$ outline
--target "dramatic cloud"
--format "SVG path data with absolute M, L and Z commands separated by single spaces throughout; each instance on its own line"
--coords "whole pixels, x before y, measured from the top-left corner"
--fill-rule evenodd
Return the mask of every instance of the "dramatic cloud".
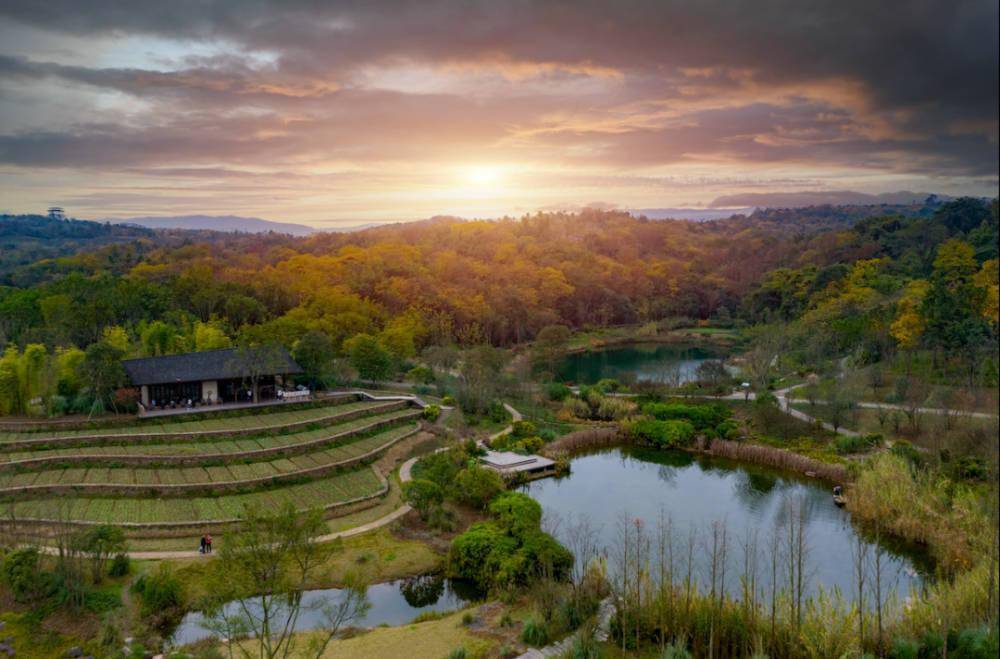
M 876 3 L 858 0 L 829 3 L 770 0 L 746 4 L 722 0 L 594 2 L 293 2 L 176 0 L 170 3 L 117 0 L 28 2 L 8 0 L 0 6 L 0 184 L 11 210 L 28 210 L 59 202 L 81 215 L 226 211 L 319 222 L 335 218 L 409 218 L 438 213 L 492 215 L 605 200 L 624 207 L 707 204 L 715 197 L 788 189 L 780 181 L 805 180 L 817 192 L 856 189 L 870 194 L 905 188 L 951 193 L 995 194 L 998 168 L 998 7 L 995 1 Z M 185 182 L 184 190 L 163 184 L 165 179 Z

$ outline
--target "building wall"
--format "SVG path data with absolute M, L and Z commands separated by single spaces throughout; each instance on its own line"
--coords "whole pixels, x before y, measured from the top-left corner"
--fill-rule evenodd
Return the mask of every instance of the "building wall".
M 209 380 L 207 381 L 203 381 L 202 386 L 202 393 L 203 399 L 214 403 L 219 399 L 218 386 L 217 380 Z

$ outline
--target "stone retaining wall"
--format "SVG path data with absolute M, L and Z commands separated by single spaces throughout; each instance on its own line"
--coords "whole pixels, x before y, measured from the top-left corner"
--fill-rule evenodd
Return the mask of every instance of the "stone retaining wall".
M 189 535 L 190 533 L 209 529 L 217 531 L 235 527 L 242 521 L 238 518 L 173 522 L 132 523 L 127 522 L 113 523 L 113 526 L 122 528 L 126 533 L 142 531 L 141 537 L 177 537 Z M 380 487 L 376 492 L 352 499 L 327 505 L 322 508 L 325 518 L 340 517 L 378 505 L 380 499 L 384 498 L 390 491 L 389 482 L 376 470 L 374 470 L 380 481 Z M 16 523 L 19 531 L 32 528 L 43 530 L 61 526 L 84 527 L 100 526 L 107 523 L 103 522 L 72 520 L 60 520 L 37 518 L 17 518 Z M 5 529 L 11 522 L 7 519 L 0 519 L 0 530 Z
M 95 495 L 169 497 L 188 495 L 212 495 L 243 490 L 254 490 L 271 485 L 293 481 L 314 479 L 361 464 L 375 457 L 400 441 L 419 432 L 420 428 L 418 423 L 410 432 L 364 454 L 326 465 L 252 479 L 214 482 L 171 484 L 149 484 L 135 485 L 115 483 L 91 483 L 27 485 L 0 489 L 0 497 L 19 495 L 33 496 L 58 495 L 91 496 Z
M 413 412 L 402 416 L 369 424 L 360 428 L 344 431 L 322 438 L 296 444 L 235 453 L 226 453 L 187 455 L 84 455 L 70 457 L 64 456 L 46 456 L 23 459 L 4 463 L 0 461 L 0 473 L 46 465 L 70 464 L 74 466 L 102 464 L 113 464 L 125 466 L 151 466 L 155 465 L 194 466 L 213 464 L 227 464 L 263 458 L 270 458 L 302 454 L 349 437 L 379 430 L 403 422 L 422 417 L 422 411 L 414 410 Z M 352 412 L 337 419 L 344 421 L 363 416 Z
M 330 424 L 336 421 L 344 421 L 372 414 L 372 410 L 386 412 L 404 408 L 412 403 L 408 401 L 390 401 L 381 405 L 364 408 L 347 413 L 333 414 L 323 417 L 282 425 L 263 426 L 252 428 L 163 433 L 101 434 L 0 442 L 0 450 L 8 452 L 28 449 L 70 447 L 81 444 L 92 446 L 116 444 L 128 444 L 155 443 L 171 440 L 225 439 L 251 435 L 282 434 L 316 424 Z

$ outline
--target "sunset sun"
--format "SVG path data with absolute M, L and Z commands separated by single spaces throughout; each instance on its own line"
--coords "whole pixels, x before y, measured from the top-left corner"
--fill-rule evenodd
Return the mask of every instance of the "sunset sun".
M 503 178 L 501 168 L 496 166 L 484 165 L 478 165 L 467 168 L 464 173 L 464 178 L 466 183 L 479 187 L 494 187 L 501 183 Z

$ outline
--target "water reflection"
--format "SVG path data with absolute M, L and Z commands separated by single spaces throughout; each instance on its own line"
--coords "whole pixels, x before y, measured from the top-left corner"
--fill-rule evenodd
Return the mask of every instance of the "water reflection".
M 592 384 L 604 378 L 613 378 L 623 381 L 652 381 L 675 386 L 695 379 L 698 366 L 705 361 L 724 357 L 724 353 L 710 347 L 657 344 L 638 344 L 571 354 L 566 357 L 557 369 L 557 379 L 584 384 Z
M 406 579 L 371 585 L 366 593 L 371 607 L 364 617 L 354 622 L 355 627 L 373 627 L 384 624 L 391 625 L 405 624 L 423 612 L 457 610 L 469 602 L 481 599 L 483 595 L 470 584 L 461 581 L 446 579 L 439 575 L 425 575 Z M 316 605 L 325 601 L 334 606 L 344 597 L 345 591 L 341 589 L 321 589 L 304 592 L 302 599 L 302 610 L 295 629 L 302 630 L 314 629 L 325 621 L 321 608 Z M 184 617 L 172 636 L 172 643 L 177 646 L 191 643 L 211 635 L 202 625 L 206 618 L 199 612 L 191 612 Z M 227 615 L 236 614 L 238 604 L 230 603 L 224 608 Z M 250 610 L 254 611 L 252 600 Z
M 628 447 L 597 452 L 574 458 L 568 477 L 535 481 L 525 486 L 526 491 L 540 502 L 546 515 L 563 520 L 588 519 L 606 556 L 618 542 L 621 519 L 642 519 L 652 538 L 661 515 L 670 521 L 679 544 L 686 544 L 691 533 L 695 534 L 696 560 L 704 561 L 713 531 L 726 534 L 734 563 L 742 545 L 755 536 L 764 561 L 764 548 L 787 527 L 791 505 L 802 508 L 801 526 L 808 560 L 809 591 L 837 588 L 849 599 L 854 589 L 852 553 L 859 541 L 871 550 L 877 546 L 885 550 L 884 577 L 887 583 L 894 583 L 902 595 L 923 582 L 918 570 L 927 566 L 924 555 L 902 545 L 859 536 L 846 511 L 835 506 L 828 488 L 819 482 L 761 468 L 680 452 Z M 557 525 L 555 533 L 565 544 L 572 544 L 569 524 Z M 703 561 L 694 567 L 697 573 L 704 571 Z M 728 581 L 729 587 L 738 588 L 738 580 Z M 737 573 L 735 563 L 729 574 Z

